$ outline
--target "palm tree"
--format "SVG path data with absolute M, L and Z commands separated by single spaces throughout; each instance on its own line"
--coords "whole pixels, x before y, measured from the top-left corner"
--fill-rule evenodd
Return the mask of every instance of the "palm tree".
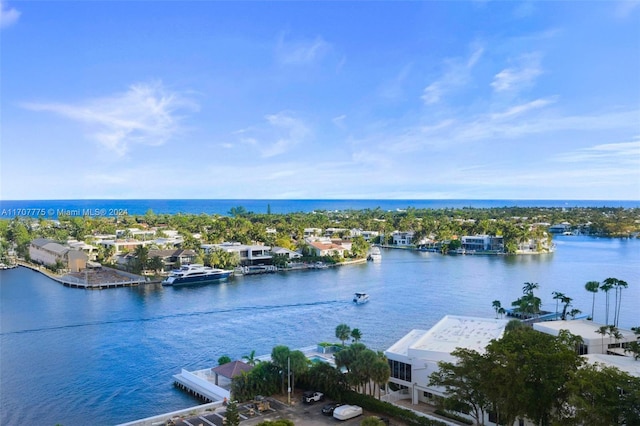
M 523 293 L 526 294 L 533 293 L 533 290 L 539 288 L 539 284 L 537 283 L 525 282 L 522 291 L 523 289 Z
M 615 278 L 608 278 L 603 281 L 599 289 L 606 293 L 605 294 L 606 305 L 605 306 L 605 324 L 607 324 L 608 326 L 609 310 L 609 296 L 608 292 L 613 288 L 614 288 L 614 284 L 616 280 Z
M 593 321 L 594 316 L 595 298 L 596 294 L 598 291 L 600 286 L 600 282 L 598 281 L 590 281 L 585 284 L 585 289 L 588 291 L 593 293 L 592 304 L 591 321 Z
M 342 345 L 344 346 L 345 345 L 345 341 L 349 338 L 351 331 L 350 327 L 346 324 L 339 324 L 336 328 L 335 332 L 335 336 L 340 340 L 342 341 Z
M 255 358 L 255 350 L 252 350 L 250 354 L 248 355 L 243 356 L 242 359 L 246 360 L 248 365 L 255 366 L 259 361 L 259 360 Z
M 600 326 L 596 331 L 596 333 L 601 334 L 602 338 L 602 353 L 605 353 L 606 355 L 606 352 L 604 352 L 604 337 L 608 332 L 608 326 L 604 325 L 602 326 Z
M 502 307 L 501 306 L 501 302 L 498 300 L 494 300 L 492 303 L 492 305 L 496 313 L 496 320 L 498 317 L 499 311 Z
M 571 304 L 572 298 L 569 297 L 565 295 L 562 295 L 562 297 L 560 299 L 563 304 L 564 304 L 562 313 L 561 318 L 562 320 L 566 320 L 567 310 L 568 308 Z
M 616 312 L 614 318 L 614 324 L 617 328 L 618 325 L 620 313 L 621 301 L 622 293 L 622 289 L 628 287 L 628 283 L 622 280 L 618 280 L 616 284 L 616 292 L 617 298 L 616 307 L 617 305 Z
M 353 340 L 353 341 L 357 343 L 362 337 L 362 333 L 361 332 L 358 328 L 354 328 L 353 330 L 352 328 L 350 335 Z
M 557 321 L 558 313 L 558 306 L 559 300 L 565 297 L 567 297 L 562 293 L 557 291 L 553 291 L 555 292 L 552 292 L 553 296 L 553 299 L 556 300 L 556 308 L 554 320 L 555 318 Z

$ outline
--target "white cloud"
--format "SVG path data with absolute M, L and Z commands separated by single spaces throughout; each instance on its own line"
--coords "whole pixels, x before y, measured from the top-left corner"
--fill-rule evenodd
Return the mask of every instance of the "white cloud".
M 441 77 L 426 87 L 423 91 L 421 98 L 425 104 L 430 105 L 438 103 L 444 95 L 469 83 L 471 70 L 475 66 L 482 56 L 484 52 L 483 48 L 479 46 L 474 46 L 472 53 L 466 61 L 460 58 L 449 59 L 445 61 L 445 65 L 446 71 Z
M 515 66 L 505 69 L 496 74 L 491 85 L 496 92 L 513 91 L 517 92 L 529 87 L 533 84 L 535 80 L 542 72 L 540 65 L 540 54 L 528 54 L 520 57 Z
M 285 153 L 298 144 L 306 140 L 310 133 L 310 130 L 302 120 L 294 117 L 291 113 L 285 111 L 264 116 L 267 123 L 233 132 L 240 135 L 240 142 L 255 148 L 260 152 L 263 157 L 273 157 Z
M 584 163 L 589 162 L 596 163 L 600 166 L 606 163 L 623 164 L 636 165 L 640 172 L 640 136 L 635 141 L 627 142 L 605 144 L 601 144 L 571 152 L 560 154 L 554 157 L 555 161 L 570 163 Z
M 510 108 L 503 112 L 491 114 L 491 118 L 495 120 L 500 120 L 523 114 L 532 110 L 542 108 L 546 106 L 555 102 L 555 99 L 537 99 L 527 103 L 514 106 Z
M 154 83 L 143 83 L 132 85 L 127 92 L 117 94 L 109 97 L 94 99 L 73 104 L 51 103 L 24 103 L 23 107 L 35 111 L 50 111 L 83 123 L 88 126 L 90 137 L 97 141 L 106 148 L 120 156 L 124 156 L 133 144 L 153 146 L 162 145 L 179 131 L 179 118 L 177 111 L 184 108 L 191 109 L 198 108 L 193 102 L 179 93 L 169 91 L 160 82 Z
M 344 130 L 345 126 L 344 122 L 347 116 L 343 114 L 343 115 L 338 116 L 333 118 L 332 121 L 334 124 L 335 125 L 340 128 Z
M 331 49 L 331 45 L 325 41 L 322 37 L 318 36 L 312 40 L 303 40 L 291 41 L 285 40 L 284 33 L 279 38 L 276 50 L 277 58 L 281 63 L 289 65 L 303 65 L 313 63 L 321 58 Z
M 4 28 L 9 26 L 15 23 L 19 18 L 22 13 L 14 8 L 9 7 L 6 3 L 6 1 L 0 0 L 0 28 Z

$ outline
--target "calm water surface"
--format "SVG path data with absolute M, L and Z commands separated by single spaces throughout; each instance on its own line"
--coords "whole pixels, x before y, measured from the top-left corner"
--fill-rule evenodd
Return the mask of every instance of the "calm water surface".
M 453 256 L 397 250 L 383 250 L 383 262 L 321 270 L 236 278 L 224 284 L 169 289 L 158 286 L 91 291 L 66 288 L 35 272 L 21 268 L 0 272 L 0 388 L 1 424 L 76 425 L 111 425 L 195 405 L 199 402 L 172 386 L 172 376 L 183 368 L 196 369 L 214 366 L 222 354 L 238 359 L 256 349 L 257 354 L 269 353 L 274 345 L 283 344 L 295 349 L 322 341 L 335 341 L 334 327 L 343 322 L 362 331 L 365 345 L 382 351 L 413 328 L 428 329 L 446 314 L 493 317 L 492 300 L 499 299 L 505 307 L 521 295 L 523 282 L 538 282 L 545 309 L 556 310 L 551 293 L 558 290 L 573 298 L 575 307 L 590 313 L 592 296 L 583 289 L 586 281 L 615 277 L 627 281 L 630 287 L 624 291 L 620 327 L 640 326 L 640 240 L 600 239 L 585 237 L 556 237 L 557 252 L 551 255 L 507 257 Z M 354 291 L 367 291 L 372 302 L 358 307 L 349 302 Z M 604 321 L 604 295 L 597 294 L 595 321 Z

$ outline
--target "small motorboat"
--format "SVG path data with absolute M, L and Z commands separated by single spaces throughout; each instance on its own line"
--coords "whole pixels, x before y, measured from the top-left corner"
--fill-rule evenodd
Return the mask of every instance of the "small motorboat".
M 369 301 L 369 295 L 366 293 L 360 292 L 356 292 L 354 295 L 353 302 L 357 304 L 363 304 Z

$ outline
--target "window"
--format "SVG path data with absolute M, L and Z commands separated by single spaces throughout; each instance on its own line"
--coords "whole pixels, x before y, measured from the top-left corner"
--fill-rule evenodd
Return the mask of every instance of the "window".
M 586 345 L 582 343 L 579 344 L 577 349 L 578 355 L 585 355 L 589 353 L 588 350 L 588 345 Z
M 389 359 L 389 364 L 391 372 L 391 377 L 408 382 L 412 382 L 411 375 L 411 366 L 412 365 Z

